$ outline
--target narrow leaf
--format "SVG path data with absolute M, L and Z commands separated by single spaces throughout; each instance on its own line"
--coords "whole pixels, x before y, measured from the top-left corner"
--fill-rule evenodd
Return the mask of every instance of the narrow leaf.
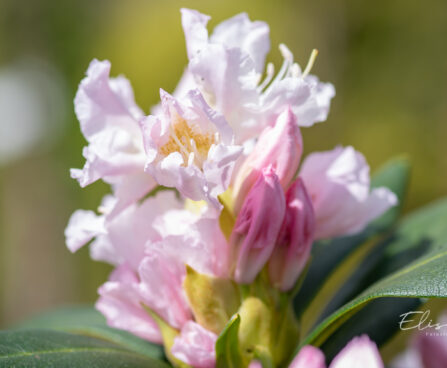
M 231 319 L 226 326 L 218 338 L 216 345 L 216 368 L 235 368 L 244 367 L 242 356 L 239 347 L 238 335 L 240 323 L 241 320 L 239 315 L 235 314 Z

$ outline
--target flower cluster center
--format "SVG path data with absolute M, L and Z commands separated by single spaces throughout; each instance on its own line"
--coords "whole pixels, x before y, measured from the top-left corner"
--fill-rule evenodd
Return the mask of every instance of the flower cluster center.
M 209 133 L 203 133 L 198 130 L 192 128 L 185 119 L 178 117 L 170 124 L 170 135 L 169 139 L 160 149 L 160 153 L 165 156 L 178 151 L 182 156 L 184 161 L 183 165 L 187 166 L 193 163 L 202 169 L 203 162 L 207 159 L 208 153 L 212 145 L 217 143 L 217 135 Z

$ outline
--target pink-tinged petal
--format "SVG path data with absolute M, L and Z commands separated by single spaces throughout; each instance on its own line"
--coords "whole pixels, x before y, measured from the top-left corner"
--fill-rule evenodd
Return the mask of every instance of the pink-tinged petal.
M 110 70 L 111 66 L 109 61 L 103 61 L 93 60 L 89 66 L 86 78 L 81 81 L 75 100 L 75 111 L 81 125 L 81 130 L 87 139 L 108 127 L 118 126 L 138 133 L 136 121 L 141 115 L 133 100 L 133 93 L 130 88 L 130 84 L 123 78 L 113 80 L 109 79 Z
M 370 340 L 366 335 L 355 338 L 348 343 L 344 349 L 339 352 L 330 365 L 329 368 L 385 368 L 379 352 L 375 343 Z
M 263 368 L 261 363 L 258 361 L 253 361 L 249 364 L 248 368 Z
M 272 253 L 274 245 L 281 227 L 285 213 L 285 202 L 284 193 L 278 178 L 271 167 L 263 170 L 262 174 L 254 185 L 246 198 L 237 218 L 230 241 L 231 245 L 232 258 L 235 265 L 234 277 L 237 282 L 246 284 L 253 282 L 257 275 L 264 266 Z
M 208 32 L 206 26 L 210 18 L 210 17 L 199 12 L 195 10 L 187 9 L 181 9 L 182 21 L 182 26 L 185 34 L 188 58 L 192 58 L 193 56 L 197 54 L 207 45 L 208 41 Z
M 140 124 L 142 129 L 147 157 L 145 169 L 161 185 L 178 189 L 180 193 L 186 197 L 196 201 L 205 200 L 212 204 L 217 208 L 221 207 L 216 197 L 227 189 L 234 164 L 241 151 L 241 147 L 232 145 L 233 138 L 231 129 L 221 114 L 211 109 L 197 90 L 189 91 L 184 101 L 177 100 L 165 92 L 161 90 L 161 106 L 162 114 L 156 117 L 150 116 L 141 120 Z
M 82 132 L 90 145 L 84 149 L 83 154 L 86 159 L 86 163 L 83 169 L 75 169 L 71 171 L 72 177 L 78 180 L 82 186 L 88 185 L 99 179 L 111 178 L 143 170 L 145 158 L 141 134 L 138 124 L 138 119 L 142 116 L 142 112 L 134 102 L 133 92 L 128 81 L 123 76 L 113 79 L 109 78 L 110 68 L 110 62 L 93 60 L 88 69 L 86 78 L 80 83 L 75 99 L 75 110 L 80 123 Z
M 114 195 L 117 200 L 113 208 L 107 216 L 112 217 L 118 214 L 129 206 L 142 198 L 153 189 L 156 187 L 156 183 L 153 177 L 142 171 L 117 178 L 112 183 Z
M 216 276 L 224 277 L 228 276 L 228 272 L 229 250 L 227 242 L 221 231 L 218 218 L 214 216 L 209 216 L 207 212 L 196 215 L 187 210 L 173 210 L 160 217 L 154 222 L 154 226 L 160 234 L 163 240 L 156 245 L 160 251 L 174 259 L 180 264 L 190 266 L 199 272 Z
M 146 241 L 157 241 L 161 239 L 161 234 L 152 226 L 156 218 L 169 210 L 179 209 L 182 205 L 173 191 L 164 190 L 146 199 L 141 203 L 135 203 L 127 206 L 117 214 L 110 216 L 116 208 L 118 202 L 115 197 L 107 196 L 99 209 L 104 215 L 98 216 L 90 211 L 77 211 L 72 217 L 66 230 L 67 246 L 74 250 L 96 237 L 89 248 L 93 259 L 117 265 L 125 262 L 135 270 L 144 257 Z
M 294 62 L 292 52 L 285 45 L 281 45 L 280 50 L 284 58 L 284 62 L 279 72 L 272 82 L 260 93 L 259 106 L 259 111 L 264 119 L 268 120 L 282 111 L 286 106 L 290 106 L 293 112 L 297 117 L 299 125 L 308 127 L 315 123 L 325 121 L 329 111 L 331 99 L 335 96 L 335 90 L 332 84 L 328 83 L 321 83 L 318 78 L 312 75 L 305 75 L 301 72 L 301 68 Z
M 318 348 L 308 345 L 302 348 L 293 360 L 289 367 L 290 368 L 324 368 L 326 367 L 324 354 Z
M 299 125 L 306 127 L 312 126 L 314 123 L 323 122 L 326 120 L 328 115 L 332 98 L 335 97 L 335 87 L 330 83 L 326 83 L 320 82 L 318 78 L 313 75 L 309 75 L 305 79 L 310 89 L 310 96 L 307 102 L 301 105 L 297 105 L 294 109 L 295 114 L 299 117 Z
M 418 351 L 417 350 L 413 348 L 409 348 L 408 350 L 394 358 L 390 364 L 390 368 L 424 368 L 427 366 L 424 366 L 421 360 L 421 358 Z
M 145 246 L 148 241 L 157 241 L 161 239 L 160 235 L 152 225 L 156 217 L 162 214 L 169 209 L 179 208 L 180 204 L 173 191 L 160 191 L 156 196 L 148 198 L 142 204 L 134 204 L 128 207 L 119 214 L 106 223 L 107 231 L 109 240 L 113 245 L 116 253 L 136 270 L 144 257 L 145 251 Z
M 352 234 L 359 232 L 370 222 L 382 214 L 391 207 L 397 204 L 397 198 L 388 188 L 377 188 L 370 191 L 369 167 L 366 162 L 365 158 L 351 147 L 344 148 L 338 147 L 331 151 L 311 154 L 304 160 L 300 174 L 312 199 L 317 221 L 316 238 L 319 239 Z
M 78 210 L 73 213 L 65 230 L 66 244 L 68 248 L 71 252 L 75 252 L 94 238 L 99 235 L 105 233 L 104 222 L 104 217 L 96 215 L 93 211 Z
M 230 145 L 231 146 L 220 144 L 211 146 L 208 156 L 209 161 L 204 164 L 203 170 L 206 180 L 208 183 L 208 191 L 209 201 L 213 202 L 217 200 L 217 196 L 225 191 L 229 186 L 235 164 L 242 151 L 242 147 Z M 215 203 L 215 207 L 219 204 Z
M 259 107 L 262 113 L 262 118 L 270 121 L 280 114 L 285 108 L 289 107 L 297 117 L 299 125 L 302 125 L 302 115 L 300 109 L 311 101 L 312 92 L 310 86 L 301 78 L 295 78 L 289 77 L 271 84 L 263 93 L 260 98 L 260 105 Z
M 235 135 L 235 143 L 240 144 L 246 140 L 257 136 L 265 125 L 259 124 L 259 116 L 255 114 L 253 108 L 257 105 L 259 96 L 256 90 L 258 78 L 254 70 L 254 64 L 250 57 L 240 49 L 235 48 L 229 49 L 219 44 L 210 44 L 207 48 L 203 49 L 199 55 L 191 59 L 189 65 L 189 70 L 195 79 L 197 86 L 203 94 L 208 104 L 225 116 Z
M 182 286 L 183 279 L 185 275 L 185 268 L 184 264 L 180 264 L 175 258 L 163 252 L 163 249 L 158 249 L 160 244 L 154 243 L 147 250 L 146 256 L 140 264 L 139 269 L 140 283 L 139 288 L 140 292 L 144 299 L 144 303 L 170 325 L 175 328 L 180 329 L 186 322 L 192 318 Z
M 283 224 L 276 243 L 273 253 L 269 262 L 269 272 L 272 283 L 284 291 L 292 289 L 305 266 L 310 256 L 311 247 L 314 239 L 315 227 L 315 216 L 311 200 L 302 181 L 299 177 L 289 189 L 286 194 L 286 211 Z
M 251 21 L 246 13 L 242 13 L 224 21 L 216 26 L 210 38 L 210 42 L 213 43 L 223 44 L 228 48 L 239 48 L 245 51 L 254 62 L 256 72 L 260 73 L 263 71 L 266 55 L 270 50 L 269 27 L 265 22 L 259 21 Z
M 284 190 L 287 190 L 297 171 L 301 157 L 303 144 L 301 134 L 295 116 L 289 107 L 277 119 L 274 126 L 265 128 L 258 141 L 254 149 L 244 162 L 236 175 L 233 191 L 235 195 L 235 208 L 236 212 L 239 210 L 243 200 L 258 178 L 262 170 L 270 165 L 274 168 L 277 175 Z
M 135 335 L 152 342 L 158 343 L 162 342 L 161 334 L 156 323 L 143 308 L 141 305 L 142 300 L 138 290 L 138 279 L 134 272 L 127 266 L 123 264 L 114 271 L 111 275 L 109 281 L 102 285 L 98 290 L 100 297 L 95 306 L 106 318 L 109 326 L 120 329 L 126 330 Z
M 96 237 L 96 238 L 90 245 L 90 256 L 93 260 L 98 261 L 105 262 L 115 266 L 118 266 L 124 262 L 125 260 L 117 251 L 110 239 L 107 235 L 101 235 Z
M 171 351 L 174 357 L 196 368 L 215 368 L 215 344 L 217 340 L 217 335 L 207 330 L 198 324 L 192 321 L 188 321 L 182 328 L 180 335 L 175 338 Z

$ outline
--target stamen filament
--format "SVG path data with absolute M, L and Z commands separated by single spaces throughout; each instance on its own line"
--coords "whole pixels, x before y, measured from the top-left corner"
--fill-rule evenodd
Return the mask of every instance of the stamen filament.
M 260 92 L 269 84 L 273 77 L 274 73 L 274 64 L 272 63 L 268 63 L 267 66 L 266 72 L 266 76 L 264 80 L 257 88 L 258 91 Z
M 303 78 L 307 76 L 311 70 L 318 54 L 318 50 L 317 49 L 313 49 L 310 57 L 306 67 L 302 75 Z

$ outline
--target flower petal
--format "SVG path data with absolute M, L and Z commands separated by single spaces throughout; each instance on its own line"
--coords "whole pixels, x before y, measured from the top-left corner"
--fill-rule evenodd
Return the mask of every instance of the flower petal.
M 300 349 L 299 353 L 298 353 L 289 366 L 289 368 L 324 368 L 326 367 L 324 354 L 318 348 L 308 345 Z
M 171 351 L 174 357 L 196 368 L 215 368 L 215 344 L 217 340 L 217 335 L 207 330 L 198 324 L 192 321 L 188 321 L 182 328 L 180 335 L 175 338 Z
M 73 213 L 65 230 L 66 244 L 69 250 L 74 253 L 75 252 L 90 241 L 99 234 L 105 234 L 104 221 L 104 217 L 96 215 L 93 211 L 78 210 Z
M 134 272 L 127 265 L 123 264 L 112 273 L 108 282 L 101 286 L 98 290 L 100 297 L 95 306 L 106 318 L 109 326 L 120 329 L 126 330 L 137 336 L 155 343 L 162 343 L 162 338 L 160 332 L 156 323 L 144 309 L 141 305 L 142 299 L 138 291 L 138 279 Z
M 329 368 L 385 368 L 379 352 L 375 343 L 370 340 L 366 335 L 355 338 L 348 343 L 344 349 L 339 352 L 330 365 Z
M 353 234 L 360 231 L 370 222 L 382 214 L 391 207 L 397 204 L 397 197 L 386 188 L 376 188 L 370 192 L 369 168 L 364 157 L 351 147 L 344 148 L 338 147 L 331 151 L 310 154 L 303 162 L 300 174 L 312 199 L 317 221 L 316 235 L 317 239 Z

